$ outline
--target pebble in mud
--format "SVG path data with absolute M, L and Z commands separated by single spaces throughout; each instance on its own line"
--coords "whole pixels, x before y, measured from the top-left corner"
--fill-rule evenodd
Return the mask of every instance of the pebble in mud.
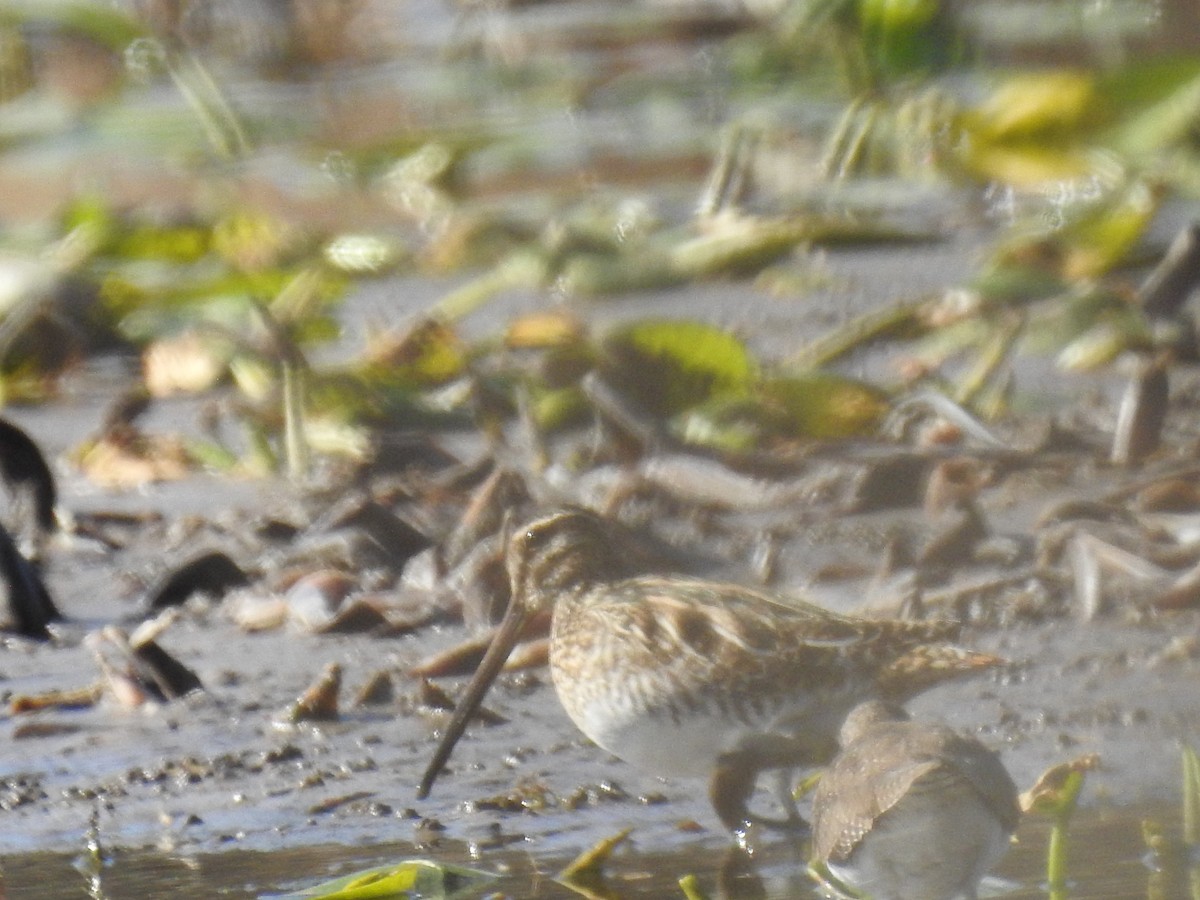
M 10 810 L 47 800 L 48 796 L 41 786 L 38 780 L 21 776 L 15 776 L 0 782 L 0 809 Z
M 618 783 L 607 781 L 595 784 L 581 785 L 568 795 L 562 799 L 561 804 L 564 808 L 572 810 L 597 805 L 602 802 L 624 802 L 630 800 L 630 796 Z

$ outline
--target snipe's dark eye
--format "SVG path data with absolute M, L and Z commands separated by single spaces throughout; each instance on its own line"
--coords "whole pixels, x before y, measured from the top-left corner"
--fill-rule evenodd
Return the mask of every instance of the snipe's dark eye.
M 553 533 L 553 529 L 545 527 L 532 527 L 526 529 L 523 535 L 523 542 L 529 549 L 538 549 L 546 544 Z

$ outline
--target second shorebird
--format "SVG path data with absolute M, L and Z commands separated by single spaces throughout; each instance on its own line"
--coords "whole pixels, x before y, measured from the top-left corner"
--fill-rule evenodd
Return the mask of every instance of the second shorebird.
M 842 750 L 821 777 L 813 798 L 813 845 L 815 856 L 841 881 L 874 900 L 975 900 L 979 883 L 989 868 L 1003 856 L 1020 817 L 1017 788 L 997 755 L 973 738 L 959 735 L 943 725 L 911 721 L 903 711 L 875 700 L 854 708 L 841 729 Z
M 422 779 L 418 796 L 424 799 L 511 650 L 527 618 L 540 611 L 551 610 L 550 666 L 556 693 L 573 722 L 596 744 L 642 769 L 660 776 L 709 776 L 710 799 L 723 825 L 737 832 L 754 822 L 785 827 L 804 825 L 787 790 L 779 790 L 787 818 L 773 822 L 751 815 L 748 806 L 759 772 L 822 764 L 836 752 L 838 731 L 847 712 L 860 701 L 878 696 L 898 703 L 947 678 L 1001 664 L 1000 658 L 944 643 L 956 629 L 951 623 L 857 620 L 741 586 L 679 576 L 622 576 L 629 569 L 609 523 L 586 511 L 569 508 L 532 521 L 512 535 L 505 557 L 513 598 L 496 635 L 463 696 Z

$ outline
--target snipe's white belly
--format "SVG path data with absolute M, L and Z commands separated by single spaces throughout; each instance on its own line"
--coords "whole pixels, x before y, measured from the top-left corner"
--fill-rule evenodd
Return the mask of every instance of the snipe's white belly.
M 779 696 L 735 697 L 720 694 L 721 685 L 714 685 L 706 698 L 676 694 L 664 682 L 660 673 L 623 673 L 621 677 L 595 678 L 586 686 L 573 679 L 564 679 L 552 669 L 559 698 L 577 727 L 596 744 L 639 769 L 663 777 L 707 777 L 722 754 L 755 746 L 779 746 L 778 755 L 795 756 L 798 764 L 832 755 L 834 736 L 847 710 L 863 697 L 849 691 L 826 694 L 816 700 L 799 691 Z

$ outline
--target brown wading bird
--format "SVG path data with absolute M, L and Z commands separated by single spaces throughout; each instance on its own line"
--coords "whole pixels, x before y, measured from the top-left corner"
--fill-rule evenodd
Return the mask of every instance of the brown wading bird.
M 862 620 L 841 616 L 801 602 L 788 602 L 746 587 L 677 576 L 620 577 L 626 566 L 608 524 L 586 510 L 568 509 L 539 518 L 515 532 L 505 554 L 513 596 L 501 626 L 459 704 L 422 779 L 417 797 L 424 799 L 511 650 L 525 620 L 541 610 L 552 610 L 550 665 L 556 693 L 572 720 L 594 743 L 646 771 L 663 776 L 710 776 L 710 799 L 723 825 L 739 833 L 752 823 L 795 829 L 805 827 L 787 788 L 786 777 L 791 769 L 825 763 L 837 750 L 837 732 L 848 710 L 861 700 L 879 696 L 900 702 L 941 680 L 1001 664 L 1000 658 L 942 643 L 956 628 L 947 623 Z M 751 816 L 747 805 L 760 770 L 780 770 L 779 796 L 788 816 L 781 821 Z
M 852 710 L 841 730 L 842 750 L 822 775 L 813 799 L 813 847 L 815 856 L 842 882 L 876 900 L 974 900 L 980 879 L 1005 852 L 1020 817 L 1017 789 L 998 756 L 976 741 L 940 725 L 908 721 L 904 711 L 879 701 L 868 701 Z

